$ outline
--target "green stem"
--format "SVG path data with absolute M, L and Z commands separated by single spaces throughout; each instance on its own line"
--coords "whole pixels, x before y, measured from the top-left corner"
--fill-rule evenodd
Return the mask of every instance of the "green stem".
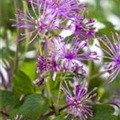
M 45 114 L 46 115 L 40 116 L 38 120 L 42 120 L 47 118 L 55 114 L 54 111 L 50 112 Z M 63 108 L 59 109 L 59 112 L 62 111 L 68 107 L 68 105 L 64 106 Z
M 15 57 L 15 71 L 19 70 L 18 69 L 18 59 L 19 61 L 18 54 L 19 48 L 19 44 L 17 42 L 17 45 Z
M 108 81 L 109 83 L 109 79 L 108 79 L 106 80 L 105 81 L 101 86 L 100 84 L 99 88 L 102 88 L 109 84 Z
M 58 97 L 57 104 L 59 104 L 59 102 L 61 91 L 61 87 L 63 83 L 64 79 L 61 79 L 60 86 L 59 84 L 59 89 L 57 99 Z
M 39 42 L 39 52 L 41 56 L 43 55 L 42 48 L 42 44 L 40 39 Z
M 58 94 L 57 99 L 57 104 L 59 104 L 60 94 L 61 96 L 61 87 L 63 83 L 63 81 L 64 81 L 66 77 L 66 72 L 63 78 L 62 78 L 60 82 Z M 55 110 L 57 115 L 58 115 L 59 111 L 60 110 L 56 108 Z M 61 76 L 62 76 L 62 75 L 61 74 Z
M 26 41 L 25 50 L 24 54 L 23 59 L 25 59 L 25 55 L 28 49 L 29 36 L 28 38 L 27 36 Z M 28 7 L 25 1 L 23 1 L 23 10 L 26 15 L 27 13 L 26 7 Z M 28 34 L 29 32 L 26 28 L 25 30 L 25 34 Z
M 88 61 L 89 69 L 90 69 L 88 77 L 88 82 L 90 80 L 91 72 L 92 65 L 92 61 Z
M 49 81 L 49 78 L 46 83 L 46 86 L 48 97 L 51 104 L 51 95 L 52 97 L 51 89 Z
M 87 78 L 86 78 L 89 83 L 90 81 L 91 71 L 92 65 L 92 61 L 90 60 L 88 60 L 89 72 Z M 90 51 L 90 47 L 89 46 L 88 51 Z
M 42 46 L 43 48 L 42 43 L 42 41 L 45 36 L 45 32 L 44 31 L 41 37 L 40 36 L 39 45 L 39 49 L 40 55 L 43 55 L 43 51 L 44 53 Z
M 16 45 L 17 43 L 16 48 L 15 60 L 14 69 L 15 67 L 14 71 L 17 71 L 18 69 L 18 62 L 19 58 L 18 57 L 19 48 L 19 44 L 16 40 Z M 18 3 L 16 2 L 19 2 L 15 0 L 14 2 L 15 10 L 16 11 L 17 11 Z M 17 29 L 17 33 L 19 37 L 19 35 L 20 29 Z
M 93 79 L 106 73 L 106 71 L 102 71 L 104 72 L 101 72 L 90 77 L 89 80 Z

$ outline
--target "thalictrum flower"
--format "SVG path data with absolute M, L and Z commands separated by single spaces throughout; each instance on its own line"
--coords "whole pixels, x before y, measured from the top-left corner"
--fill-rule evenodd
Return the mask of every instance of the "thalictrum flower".
M 68 110 L 69 114 L 72 114 L 74 118 L 77 117 L 82 118 L 80 119 L 85 120 L 89 117 L 87 116 L 93 116 L 92 106 L 89 105 L 91 104 L 95 104 L 91 101 L 91 97 L 92 98 L 96 96 L 96 94 L 95 92 L 92 96 L 92 94 L 96 89 L 95 87 L 92 91 L 88 92 L 87 91 L 87 85 L 85 84 L 88 84 L 84 81 L 83 85 L 78 84 L 78 83 L 76 80 L 73 85 L 73 93 L 71 93 L 71 92 L 66 82 L 65 81 L 66 85 L 66 89 L 63 85 L 61 88 L 64 92 L 66 95 L 66 99 L 67 105 L 66 110 Z
M 80 65 L 76 63 L 74 64 L 72 69 L 76 77 L 80 78 L 81 77 L 85 77 L 86 73 L 87 72 L 83 69 L 83 65 L 80 66 Z
M 98 46 L 100 45 L 95 45 L 98 47 L 103 50 L 103 51 L 106 55 L 103 56 L 104 59 L 105 57 L 108 61 L 109 59 L 109 61 L 104 62 L 104 67 L 105 71 L 109 72 L 109 83 L 111 83 L 120 73 L 120 35 L 116 34 L 116 38 L 113 34 L 114 33 L 111 33 L 113 41 L 112 41 L 105 35 L 104 34 L 104 38 L 100 38 L 100 37 L 98 38 L 100 42 L 101 42 L 105 45 L 107 49 L 103 49 L 105 48 Z
M 56 10 L 58 16 L 62 15 L 63 16 L 67 19 L 71 19 L 75 17 L 74 16 L 77 14 L 75 13 L 79 13 L 82 8 L 82 6 L 79 1 L 80 0 L 50 0 L 54 3 L 52 3 L 52 8 Z
M 16 20 L 11 19 L 16 22 L 16 23 L 11 26 L 13 26 L 27 30 L 28 30 L 28 32 L 27 34 L 23 33 L 21 33 L 21 38 L 17 40 L 20 41 L 28 37 L 32 37 L 32 38 L 29 43 L 33 42 L 37 37 L 38 36 L 43 38 L 45 34 L 46 33 L 52 30 L 60 30 L 66 28 L 64 29 L 68 28 L 66 26 L 62 27 L 61 28 L 61 24 L 67 21 L 68 20 L 72 19 L 75 15 L 80 9 L 80 6 L 78 0 L 26 0 L 28 1 L 26 2 L 31 4 L 32 11 L 27 7 L 27 13 L 23 13 L 25 12 L 19 9 L 18 7 L 17 12 L 15 15 L 16 19 Z M 29 5 L 25 5 L 27 6 Z
M 39 87 L 40 86 L 42 86 L 44 82 L 44 78 L 41 76 L 39 76 L 34 82 L 35 85 Z
M 59 66 L 53 56 L 48 55 L 46 56 L 38 56 L 37 67 L 37 73 L 43 74 L 50 71 L 51 70 L 53 70 L 53 80 L 55 80 L 56 74 L 56 72 L 60 69 Z M 37 80 L 37 82 L 38 82 L 42 81 L 40 79 L 40 76 Z
M 83 49 L 88 46 L 87 41 L 82 41 L 79 39 L 72 39 L 71 43 L 66 43 L 66 40 L 60 36 L 58 34 L 57 39 L 52 40 L 54 39 L 52 39 L 49 45 L 49 46 L 51 53 L 55 58 L 57 60 L 61 61 L 61 66 L 68 69 L 69 70 L 73 68 L 71 67 L 73 67 L 75 63 L 79 65 L 81 61 L 93 60 L 97 60 L 98 59 L 97 57 L 97 53 L 93 51 L 90 51 L 84 52 Z
M 86 16 L 88 15 L 85 15 L 86 10 L 87 6 L 83 4 L 80 5 L 82 6 L 80 12 L 79 10 L 79 14 L 76 14 L 69 27 L 72 28 L 75 35 L 75 37 L 79 37 L 81 40 L 85 40 L 88 39 L 88 40 L 94 37 L 95 35 L 95 29 L 94 24 L 95 20 L 93 19 L 89 19 L 87 20 Z
M 95 29 L 94 24 L 95 21 L 93 19 L 89 19 L 88 22 L 85 17 L 81 18 L 82 17 L 76 17 L 75 24 L 74 22 L 75 26 L 75 35 L 80 38 L 83 39 L 88 39 L 88 40 L 94 37 L 95 33 Z
M 50 71 L 48 70 L 52 69 L 52 63 L 48 58 L 50 57 L 44 56 L 38 56 L 37 59 L 38 59 L 37 64 L 37 72 L 40 73 L 38 72 Z

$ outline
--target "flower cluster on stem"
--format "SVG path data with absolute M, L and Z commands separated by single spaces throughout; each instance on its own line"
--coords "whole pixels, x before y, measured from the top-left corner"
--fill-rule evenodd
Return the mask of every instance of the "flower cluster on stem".
M 67 104 L 65 104 L 66 108 L 65 109 L 68 113 L 73 115 L 74 119 L 76 117 L 82 118 L 80 119 L 85 120 L 90 116 L 93 116 L 92 106 L 89 104 L 94 104 L 91 99 L 96 96 L 96 93 L 92 95 L 93 92 L 95 92 L 96 88 L 89 92 L 87 88 L 87 79 L 85 82 L 86 76 L 86 71 L 84 68 L 84 62 L 89 61 L 94 61 L 99 60 L 98 53 L 89 49 L 90 48 L 89 41 L 95 38 L 95 28 L 94 26 L 95 20 L 91 19 L 87 19 L 86 11 L 87 6 L 83 4 L 78 0 L 24 0 L 26 4 L 26 13 L 19 8 L 17 8 L 17 12 L 15 15 L 16 19 L 10 19 L 15 22 L 12 26 L 19 28 L 24 30 L 20 35 L 21 36 L 18 40 L 18 42 L 25 39 L 25 38 L 30 37 L 29 45 L 31 43 L 39 37 L 40 49 L 41 53 L 38 53 L 37 60 L 37 73 L 39 74 L 38 78 L 33 82 L 38 86 L 42 86 L 46 82 L 48 83 L 46 89 L 48 86 L 49 97 L 51 97 L 50 85 L 48 80 L 46 80 L 48 77 L 48 73 L 52 73 L 52 78 L 55 82 L 56 78 L 57 72 L 62 72 L 63 74 L 72 73 L 75 80 L 71 81 L 73 86 L 73 93 L 67 84 L 68 80 L 67 82 L 65 78 L 63 83 L 60 80 L 60 86 L 58 95 L 59 97 L 61 93 L 61 89 L 63 90 L 66 96 L 66 100 Z M 120 73 L 120 37 L 117 33 L 116 38 L 112 33 L 113 44 L 105 34 L 103 38 L 98 38 L 100 42 L 101 42 L 106 46 L 107 50 L 99 45 L 95 45 L 104 51 L 105 55 L 103 57 L 111 60 L 109 62 L 105 62 L 104 66 L 105 70 L 109 73 L 109 81 L 112 82 Z M 65 30 L 72 31 L 73 37 L 69 39 L 65 38 L 59 34 L 61 32 Z M 80 84 L 79 81 L 80 76 L 84 76 L 83 83 L 84 84 Z M 24 33 L 25 29 L 29 32 Z M 62 85 L 65 82 L 66 87 Z

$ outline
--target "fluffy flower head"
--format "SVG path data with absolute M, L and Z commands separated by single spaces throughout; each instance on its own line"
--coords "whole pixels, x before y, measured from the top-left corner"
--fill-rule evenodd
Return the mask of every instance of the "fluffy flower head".
M 120 35 L 116 34 L 116 36 L 113 35 L 113 33 L 111 33 L 113 41 L 112 41 L 105 35 L 104 34 L 104 38 L 98 38 L 100 42 L 101 42 L 106 46 L 107 50 L 103 48 L 98 45 L 95 45 L 98 47 L 103 50 L 103 52 L 106 54 L 102 57 L 105 58 L 110 61 L 104 63 L 104 65 L 105 71 L 109 72 L 109 83 L 111 83 L 120 73 Z
M 49 45 L 51 52 L 52 55 L 55 56 L 56 60 L 60 60 L 61 61 L 61 65 L 69 70 L 69 69 L 73 69 L 71 68 L 76 64 L 78 64 L 79 65 L 81 61 L 93 60 L 97 60 L 97 53 L 93 51 L 90 51 L 84 52 L 83 49 L 88 46 L 87 41 L 82 41 L 79 39 L 72 39 L 71 43 L 66 42 L 66 40 L 60 36 L 58 35 L 57 39 L 55 40 L 52 39 L 50 44 Z
M 62 89 L 66 95 L 67 107 L 68 105 L 67 110 L 69 110 L 70 114 L 71 114 L 75 117 L 78 117 L 82 119 L 82 120 L 86 120 L 88 116 L 89 114 L 89 116 L 93 116 L 93 113 L 91 109 L 91 108 L 90 104 L 89 106 L 91 98 L 95 96 L 96 94 L 91 95 L 91 93 L 93 93 L 96 89 L 95 87 L 92 91 L 88 92 L 87 93 L 86 82 L 84 82 L 84 84 L 82 86 L 77 83 L 79 82 L 75 81 L 74 83 L 73 90 L 73 95 L 70 91 L 66 83 L 67 89 L 63 86 L 62 85 Z
M 12 19 L 14 22 L 15 20 L 15 24 L 12 25 L 12 26 L 24 29 L 29 31 L 27 34 L 21 33 L 21 38 L 18 39 L 19 42 L 27 37 L 31 37 L 32 38 L 29 43 L 33 42 L 37 37 L 38 36 L 40 37 L 46 33 L 53 30 L 60 30 L 67 29 L 66 25 L 63 29 L 61 26 L 61 24 L 73 18 L 82 7 L 78 1 L 79 0 L 24 0 L 28 2 L 25 3 L 32 5 L 31 6 L 32 11 L 27 7 L 27 13 L 26 13 L 18 8 L 17 11 L 16 15 L 15 13 L 16 20 Z M 27 6 L 29 5 L 25 5 Z

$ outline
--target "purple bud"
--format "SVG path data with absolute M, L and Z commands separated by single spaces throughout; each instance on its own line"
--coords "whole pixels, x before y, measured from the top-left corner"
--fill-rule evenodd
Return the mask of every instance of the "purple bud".
M 39 78 L 34 81 L 34 84 L 39 87 L 40 86 L 42 86 L 44 82 L 44 78 L 40 76 Z

